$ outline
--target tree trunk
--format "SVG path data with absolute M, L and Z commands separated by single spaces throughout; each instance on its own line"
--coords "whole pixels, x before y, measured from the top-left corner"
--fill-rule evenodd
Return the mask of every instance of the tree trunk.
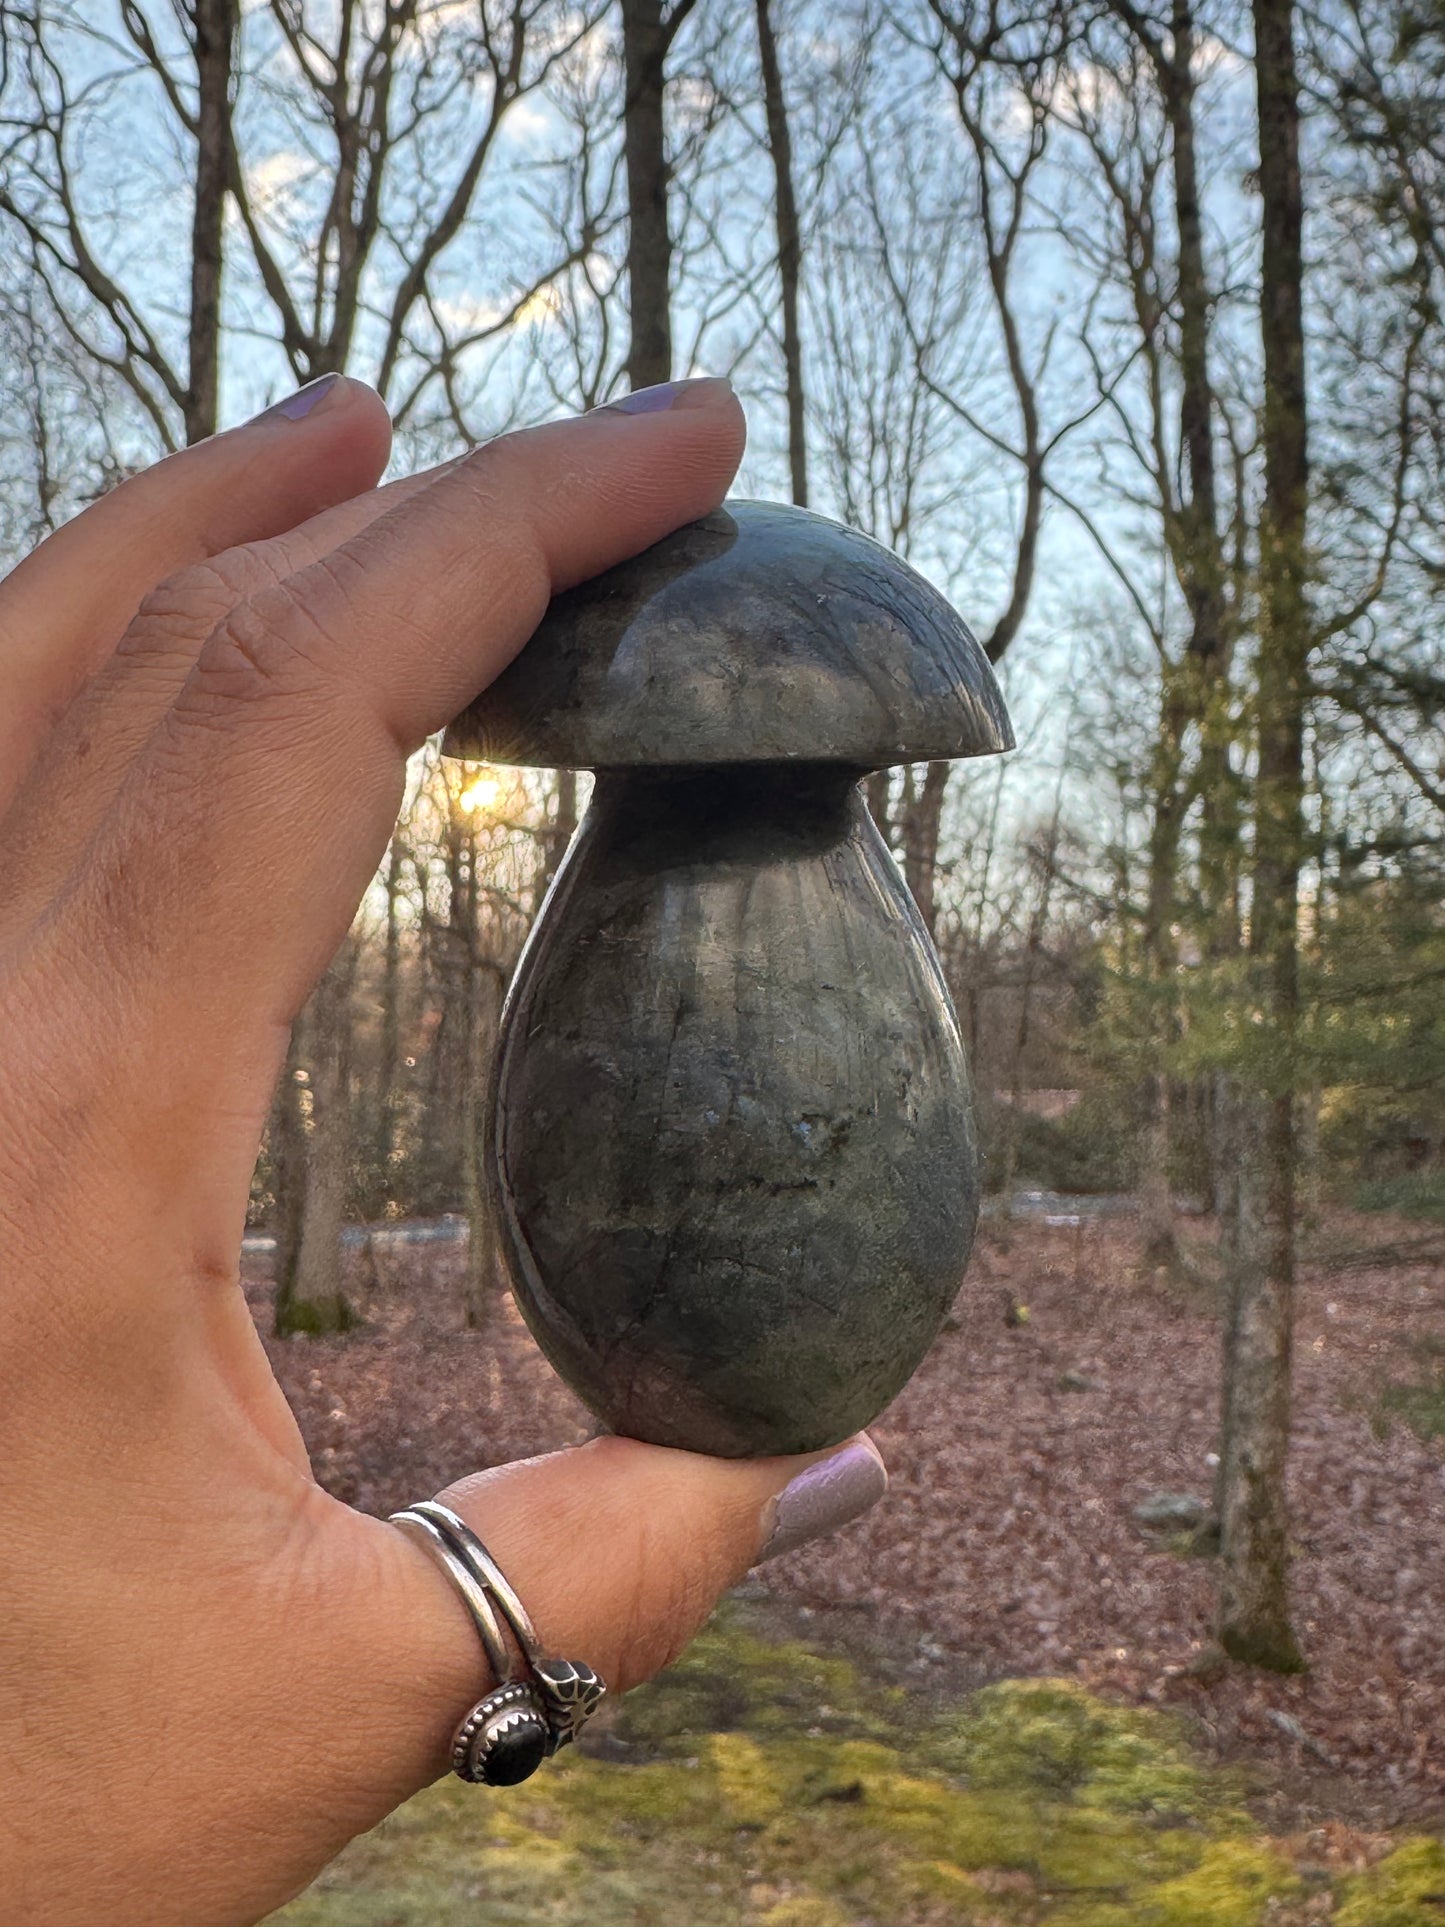
M 757 26 L 769 141 L 775 176 L 775 202 L 789 434 L 789 454 L 793 503 L 804 508 L 808 502 L 807 462 L 799 303 L 801 244 L 793 180 L 791 140 L 769 0 L 756 0 Z
M 424 1212 L 464 1210 L 466 1203 L 460 1124 L 470 1088 L 470 979 L 474 940 L 470 933 L 473 913 L 475 846 L 466 813 L 459 808 L 455 791 L 449 791 L 444 857 L 447 882 L 447 914 L 444 922 L 428 918 L 429 997 L 438 1011 L 431 1043 L 419 1185 Z
M 466 1325 L 475 1330 L 488 1324 L 500 1276 L 500 1256 L 483 1161 L 483 1111 L 490 1087 L 490 1065 L 498 1033 L 503 982 L 501 970 L 487 959 L 474 956 L 469 973 L 470 989 L 467 1006 L 467 1085 L 461 1104 L 461 1171 L 463 1203 L 468 1225 L 467 1257 L 463 1293 Z
M 905 781 L 901 834 L 905 879 L 931 936 L 935 935 L 937 911 L 936 894 L 937 861 L 942 814 L 950 772 L 949 762 L 938 761 L 927 764 L 921 788 L 915 785 L 911 769 Z
M 544 864 L 538 897 L 539 902 L 560 866 L 578 822 L 577 775 L 575 770 L 562 769 L 556 773 L 554 814 L 546 835 L 543 855 Z
M 1293 0 L 1254 0 L 1263 244 L 1261 318 L 1264 376 L 1265 497 L 1261 533 L 1261 625 L 1257 690 L 1258 760 L 1250 934 L 1251 1000 L 1263 1051 L 1261 1070 L 1239 1105 L 1239 1220 L 1227 1345 L 1220 1486 L 1222 1543 L 1219 1637 L 1224 1650 L 1239 1659 L 1285 1671 L 1303 1665 L 1289 1616 L 1286 1468 L 1289 1431 L 1296 1194 L 1295 1051 L 1299 995 L 1297 941 L 1298 896 L 1303 840 L 1303 727 L 1310 637 L 1305 590 L 1305 536 L 1308 466 L 1302 290 L 1302 194 L 1299 164 L 1299 94 L 1293 46 Z
M 273 1224 L 276 1241 L 275 1265 L 276 1295 L 273 1311 L 274 1328 L 279 1332 L 284 1330 L 285 1302 L 295 1270 L 305 1204 L 307 1150 L 301 1080 L 305 1075 L 305 1042 L 309 1011 L 304 1009 L 293 1024 L 286 1060 L 274 1100 L 269 1136 L 275 1209 Z
M 1017 1020 L 1013 1039 L 1009 1075 L 1009 1102 L 1006 1108 L 1000 1156 L 1002 1215 L 1011 1219 L 1023 1109 L 1024 1067 L 1031 1032 L 1032 1008 L 1043 944 L 1048 929 L 1062 820 L 1063 771 L 1061 767 L 1047 843 L 1044 850 L 1037 897 L 1027 930 Z
M 1178 664 L 1164 663 L 1161 712 L 1151 770 L 1152 807 L 1143 945 L 1149 995 L 1147 1018 L 1152 1065 L 1144 1078 L 1144 1120 L 1139 1139 L 1138 1170 L 1144 1266 L 1152 1270 L 1171 1270 L 1177 1256 L 1168 1173 L 1170 1148 L 1168 1059 L 1177 1041 L 1177 1011 L 1174 986 L 1177 957 L 1174 928 L 1182 810 L 1183 738 L 1189 715 Z
M 341 1237 L 347 1200 L 350 1157 L 350 999 L 355 955 L 348 946 L 316 988 L 305 1031 L 305 1052 L 309 1062 L 310 1118 L 305 1130 L 304 1180 L 300 1192 L 299 1219 L 293 1217 L 286 1249 L 278 1255 L 278 1277 L 274 1316 L 277 1335 L 346 1331 L 356 1319 L 343 1290 L 341 1267 Z
M 1177 1256 L 1170 1177 L 1171 1133 L 1170 1081 L 1167 1072 L 1155 1071 L 1147 1080 L 1145 1094 L 1146 1116 L 1139 1143 L 1138 1174 L 1143 1265 L 1151 1272 L 1171 1272 Z
M 1229 983 L 1228 973 L 1237 969 L 1242 950 L 1243 798 L 1231 765 L 1230 748 L 1236 734 L 1226 678 L 1221 678 L 1204 713 L 1198 779 L 1200 794 L 1207 799 L 1199 830 L 1200 899 L 1206 954 L 1218 982 Z M 1206 1119 L 1208 1206 L 1218 1216 L 1221 1241 L 1228 1251 L 1237 1244 L 1237 1156 L 1233 1134 L 1239 1095 L 1234 1074 L 1221 1067 L 1210 1075 L 1201 1093 Z
M 394 835 L 389 850 L 386 874 L 386 917 L 382 973 L 375 1153 L 380 1202 L 389 1202 L 392 1170 L 397 1138 L 399 1073 L 400 1069 L 401 921 L 400 913 L 402 848 L 399 829 Z
M 214 433 L 217 426 L 225 197 L 228 169 L 231 70 L 238 0 L 193 0 L 193 26 L 198 95 L 192 234 L 188 388 L 185 400 L 185 439 L 192 444 Z
M 1212 306 L 1205 264 L 1195 142 L 1194 20 L 1187 0 L 1174 0 L 1170 51 L 1162 85 L 1171 138 L 1178 246 L 1177 298 L 1180 330 L 1179 360 L 1180 376 L 1179 431 L 1189 479 L 1189 494 L 1180 511 L 1180 540 L 1175 546 L 1183 560 L 1183 587 L 1191 613 L 1190 656 L 1211 671 L 1222 666 L 1226 645 L 1225 560 L 1218 527 L 1214 431 L 1214 400 L 1208 366 L 1208 335 Z
M 1176 915 L 1181 831 L 1190 796 L 1184 744 L 1191 724 L 1202 729 L 1229 670 L 1225 552 L 1219 529 L 1214 441 L 1214 400 L 1208 364 L 1210 302 L 1197 174 L 1194 59 L 1197 41 L 1191 0 L 1173 0 L 1168 40 L 1139 25 L 1131 5 L 1120 6 L 1120 16 L 1142 42 L 1153 63 L 1169 129 L 1178 252 L 1175 297 L 1179 321 L 1178 435 L 1188 485 L 1175 506 L 1163 500 L 1165 542 L 1191 617 L 1183 661 L 1164 664 L 1160 722 L 1151 776 L 1152 806 L 1144 945 L 1151 992 L 1150 1041 L 1154 1067 L 1145 1079 L 1139 1169 L 1145 1263 L 1154 1269 L 1171 1267 L 1177 1257 L 1168 1179 L 1171 1144 L 1168 1062 L 1178 1040 Z M 1195 783 L 1201 785 L 1220 773 L 1202 750 Z
M 671 244 L 668 219 L 669 164 L 667 159 L 664 115 L 665 63 L 674 28 L 663 17 L 662 0 L 621 0 L 625 78 L 624 144 L 629 214 L 628 260 L 630 335 L 627 373 L 633 391 L 672 379 L 670 304 Z

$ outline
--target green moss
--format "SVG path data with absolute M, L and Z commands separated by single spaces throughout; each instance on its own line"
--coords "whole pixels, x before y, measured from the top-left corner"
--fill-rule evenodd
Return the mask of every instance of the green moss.
M 1445 1921 L 1445 1841 L 1421 1838 L 1405 1842 L 1372 1868 L 1343 1882 L 1341 1903 L 1332 1917 L 1333 1927 L 1440 1927 Z
M 790 1894 L 765 1907 L 764 1911 L 755 1915 L 757 1927 L 851 1927 L 852 1917 L 834 1904 L 816 1895 Z
M 1380 1424 L 1376 1429 L 1387 1433 L 1392 1420 L 1402 1420 L 1423 1442 L 1445 1437 L 1445 1363 L 1439 1363 L 1427 1378 L 1413 1383 L 1393 1383 L 1386 1387 L 1379 1397 Z
M 831 1736 L 894 1737 L 909 1711 L 905 1693 L 866 1677 L 847 1659 L 818 1652 L 800 1643 L 765 1640 L 749 1630 L 735 1607 L 724 1606 L 683 1657 L 661 1678 L 629 1695 L 617 1717 L 616 1732 L 628 1743 L 665 1751 L 673 1740 L 692 1747 L 699 1733 L 743 1730 L 760 1737 L 815 1732 Z
M 971 1785 L 1025 1788 L 1044 1798 L 1073 1798 L 1085 1806 L 1182 1823 L 1221 1817 L 1238 1806 L 1241 1792 L 1233 1776 L 1203 1770 L 1189 1751 L 1182 1726 L 1167 1716 L 1104 1702 L 1067 1679 L 1004 1681 L 977 1694 L 950 1718 L 951 1736 L 930 1748 L 937 1763 L 961 1773 Z
M 1388 1211 L 1426 1222 L 1445 1223 L 1445 1173 L 1437 1165 L 1427 1170 L 1370 1181 L 1357 1187 L 1353 1201 L 1358 1209 L 1369 1211 Z
M 1181 1724 L 1161 1714 L 1104 1703 L 1071 1681 L 1008 1681 L 941 1709 L 881 1683 L 845 1658 L 760 1637 L 735 1611 L 721 1615 L 678 1666 L 611 1715 L 612 1737 L 631 1748 L 629 1766 L 573 1752 L 518 1790 L 489 1796 L 447 1781 L 427 1791 L 352 1848 L 303 1898 L 274 1918 L 282 1927 L 432 1927 L 484 1918 L 489 1927 L 967 1927 L 1249 1927 L 1302 1890 L 1290 1863 L 1252 1828 L 1235 1778 L 1198 1760 Z M 1434 1843 L 1414 1842 L 1353 1883 L 1341 1927 L 1423 1927 L 1428 1883 L 1445 1874 Z
M 1252 1927 L 1264 1921 L 1273 1904 L 1300 1896 L 1304 1887 L 1283 1856 L 1262 1843 L 1231 1839 L 1208 1843 L 1193 1868 L 1156 1888 L 1136 1917 L 1140 1927 Z
M 362 1322 L 345 1296 L 337 1294 L 314 1300 L 287 1295 L 278 1295 L 274 1313 L 274 1330 L 277 1337 L 330 1335 L 349 1332 Z

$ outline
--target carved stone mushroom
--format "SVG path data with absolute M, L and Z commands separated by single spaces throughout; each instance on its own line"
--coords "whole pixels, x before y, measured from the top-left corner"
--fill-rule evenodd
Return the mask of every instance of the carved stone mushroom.
M 862 799 L 860 776 L 879 767 L 1007 750 L 1014 739 L 990 666 L 972 635 L 943 598 L 905 563 L 863 535 L 803 510 L 738 500 L 555 601 L 521 656 L 448 731 L 447 753 L 502 763 L 595 770 L 595 793 L 521 959 L 506 1004 L 488 1113 L 489 1183 L 518 1304 L 545 1354 L 596 1415 L 620 1434 L 721 1455 L 783 1454 L 834 1444 L 874 1418 L 916 1369 L 959 1288 L 978 1215 L 976 1148 L 967 1070 L 955 1013 L 929 936 Z

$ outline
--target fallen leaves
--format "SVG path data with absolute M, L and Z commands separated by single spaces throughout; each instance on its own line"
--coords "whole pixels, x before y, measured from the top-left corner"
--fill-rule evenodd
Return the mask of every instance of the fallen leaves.
M 1009 1251 L 983 1240 L 951 1321 L 913 1382 L 873 1429 L 893 1473 L 889 1500 L 844 1534 L 768 1567 L 767 1586 L 813 1614 L 863 1613 L 917 1669 L 963 1667 L 972 1678 L 1072 1673 L 1093 1688 L 1192 1709 L 1222 1754 L 1266 1760 L 1285 1791 L 1276 1830 L 1288 1831 L 1319 1802 L 1373 1829 L 1445 1811 L 1445 1446 L 1380 1421 L 1379 1394 L 1425 1337 L 1445 1334 L 1445 1270 L 1434 1248 L 1409 1249 L 1392 1220 L 1333 1217 L 1322 1263 L 1301 1268 L 1292 1484 L 1297 1628 L 1312 1670 L 1292 1681 L 1210 1664 L 1212 1566 L 1134 1519 L 1151 1493 L 1210 1493 L 1217 1436 L 1218 1325 L 1206 1291 L 1170 1294 L 1139 1278 L 1130 1225 L 1111 1219 L 1074 1231 L 1014 1226 Z M 585 1410 L 556 1382 L 505 1299 L 486 1334 L 462 1327 L 458 1250 L 428 1245 L 397 1260 L 389 1293 L 365 1303 L 366 1329 L 341 1338 L 266 1341 L 325 1485 L 370 1511 L 386 1511 L 477 1467 L 583 1439 L 593 1429 Z M 269 1286 L 256 1274 L 247 1286 L 264 1327 Z M 1366 1261 L 1370 1239 L 1394 1242 L 1384 1264 Z M 1006 1320 L 999 1306 L 1028 1303 L 1028 1321 Z

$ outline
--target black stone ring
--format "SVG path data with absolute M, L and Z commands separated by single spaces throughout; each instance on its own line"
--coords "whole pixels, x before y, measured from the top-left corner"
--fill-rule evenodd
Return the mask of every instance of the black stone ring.
M 458 1515 L 436 1501 L 425 1501 L 392 1515 L 390 1520 L 427 1551 L 455 1587 L 474 1622 L 498 1685 L 467 1712 L 455 1732 L 452 1747 L 452 1771 L 471 1784 L 514 1785 L 530 1777 L 540 1764 L 574 1739 L 605 1696 L 605 1684 L 585 1663 L 548 1657 L 543 1651 L 528 1613 L 485 1546 Z M 498 1612 L 514 1637 L 519 1657 L 515 1662 L 501 1639 Z

